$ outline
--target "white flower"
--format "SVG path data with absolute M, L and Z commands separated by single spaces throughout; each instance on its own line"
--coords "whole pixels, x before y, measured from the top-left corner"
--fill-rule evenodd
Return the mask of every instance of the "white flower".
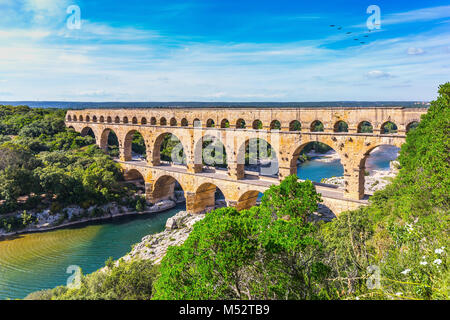
M 441 254 L 445 251 L 441 248 L 437 248 L 439 249 L 435 249 L 435 253 L 437 254 Z
M 426 256 L 423 256 L 422 259 L 426 259 Z
M 423 265 L 427 265 L 427 262 L 425 261 L 421 261 L 420 264 Z
M 357 300 L 360 300 L 360 298 L 358 297 L 354 298 Z
M 394 295 L 400 296 L 404 293 L 401 292 L 398 292 Z
M 409 273 L 411 270 L 409 269 L 405 269 L 405 270 L 401 272 L 401 273 L 405 275 Z
M 442 261 L 441 259 L 437 259 L 432 262 L 435 264 L 439 265 L 443 262 Z

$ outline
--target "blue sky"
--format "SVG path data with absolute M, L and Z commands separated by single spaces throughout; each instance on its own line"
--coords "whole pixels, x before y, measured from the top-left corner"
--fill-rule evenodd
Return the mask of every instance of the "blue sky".
M 450 1 L 377 1 L 373 0 L 331 1 L 246 1 L 204 0 L 178 1 L 32 0 L 0 0 L 0 100 L 142 101 L 326 101 L 349 100 L 430 100 L 435 98 L 438 85 L 450 80 Z M 366 23 L 369 16 L 366 12 L 368 5 L 378 5 L 381 10 L 381 29 L 369 32 Z M 81 28 L 77 30 L 68 29 L 66 8 L 71 5 L 78 5 L 81 10 Z

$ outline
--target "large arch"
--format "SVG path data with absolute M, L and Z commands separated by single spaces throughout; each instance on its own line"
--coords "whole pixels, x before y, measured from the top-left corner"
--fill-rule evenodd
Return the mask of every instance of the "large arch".
M 110 154 L 110 156 L 114 158 L 119 157 L 120 143 L 117 135 L 115 131 L 110 128 L 105 128 L 107 129 L 104 129 L 101 135 L 100 141 L 100 145 L 99 147 L 104 150 Z
M 184 198 L 184 194 L 185 186 L 173 176 L 167 174 L 163 174 L 156 179 L 152 185 L 152 189 L 148 191 L 147 199 L 152 203 L 156 203 L 163 200 L 171 200 L 177 202 L 181 202 Z
M 220 138 L 212 135 L 204 135 L 195 143 L 194 148 L 194 163 L 197 168 L 196 171 L 204 171 L 206 167 L 218 169 L 223 168 L 223 169 L 227 168 L 228 161 L 226 148 Z
M 259 176 L 269 176 L 274 177 L 278 176 L 279 164 L 277 149 L 276 151 L 267 140 L 260 138 L 247 138 L 238 149 L 237 160 L 237 176 L 241 178 L 245 177 L 245 170 L 257 172 Z
M 236 205 L 236 210 L 240 211 L 241 210 L 249 209 L 257 204 L 258 197 L 262 194 L 258 191 L 254 190 L 250 190 L 245 192 L 240 196 L 238 201 Z
M 208 212 L 218 207 L 226 206 L 227 200 L 225 195 L 218 186 L 212 183 L 204 183 L 196 188 L 195 194 L 192 205 L 192 211 L 195 213 Z M 224 197 L 223 199 L 219 199 L 221 193 Z M 221 192 L 216 192 L 219 190 Z
M 148 150 L 148 147 L 145 141 L 143 134 L 138 131 L 139 130 L 132 130 L 128 131 L 123 140 L 123 157 L 125 161 L 130 161 L 134 160 L 143 161 L 146 156 L 146 150 Z M 133 159 L 133 153 L 137 153 L 142 156 L 137 159 Z M 138 139 L 138 135 L 140 136 L 139 141 Z
M 344 165 L 342 156 L 334 144 L 329 141 L 308 141 L 297 147 L 293 153 L 290 163 L 291 170 L 290 174 L 296 174 L 300 179 L 309 180 L 316 182 L 322 182 L 322 179 L 329 179 L 333 177 L 340 177 L 344 175 Z M 332 181 L 333 185 L 336 181 Z M 325 183 L 331 183 L 329 181 Z
M 145 179 L 144 174 L 137 169 L 129 169 L 131 170 L 126 170 L 124 173 L 125 183 L 128 187 L 130 189 L 134 189 L 134 190 L 137 195 L 143 195 L 147 196 L 146 192 L 145 183 Z
M 88 135 L 89 135 L 95 139 L 96 139 L 95 133 L 94 132 L 92 128 L 88 126 L 89 127 L 84 127 L 81 131 L 80 133 L 82 137 L 84 137 Z
M 372 124 L 368 121 L 362 121 L 358 124 L 357 133 L 373 133 L 373 128 Z
M 186 165 L 186 150 L 180 139 L 175 135 L 169 132 L 165 132 L 158 135 L 153 144 L 152 157 L 151 161 L 153 166 L 161 165 L 161 161 L 168 161 L 166 162 L 182 165 Z M 167 154 L 161 149 L 166 148 L 170 154 Z

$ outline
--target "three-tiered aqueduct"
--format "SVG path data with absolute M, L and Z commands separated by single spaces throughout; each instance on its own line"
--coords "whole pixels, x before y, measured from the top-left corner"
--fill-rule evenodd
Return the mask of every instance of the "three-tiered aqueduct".
M 138 171 L 144 178 L 147 199 L 152 203 L 173 197 L 175 181 L 184 189 L 187 210 L 194 213 L 201 212 L 214 206 L 216 186 L 222 191 L 229 206 L 235 206 L 240 210 L 254 205 L 259 194 L 288 175 L 296 173 L 298 155 L 308 143 L 316 141 L 327 144 L 339 154 L 344 170 L 345 188 L 339 188 L 316 184 L 316 188 L 322 195 L 325 204 L 336 214 L 367 203 L 367 197 L 364 193 L 365 163 L 370 151 L 381 145 L 391 145 L 399 147 L 405 142 L 406 133 L 412 125 L 420 121 L 421 115 L 427 112 L 427 108 L 381 107 L 317 107 L 311 108 L 179 108 L 99 109 L 71 110 L 67 112 L 66 125 L 85 135 L 91 128 L 99 146 L 106 149 L 109 134 L 112 129 L 119 139 L 120 163 L 129 179 L 135 178 Z M 278 177 L 265 177 L 244 170 L 244 153 L 250 140 L 264 138 L 270 144 L 278 159 Z M 205 169 L 202 163 L 202 140 L 210 135 L 220 140 L 226 148 L 227 170 Z M 163 164 L 160 159 L 160 149 L 163 138 L 168 134 L 174 134 L 182 143 L 186 159 L 186 166 Z M 137 131 L 143 136 L 146 145 L 147 161 L 133 161 L 131 149 L 133 135 Z M 394 123 L 398 129 L 395 134 L 385 134 L 384 126 L 389 123 Z M 373 128 L 373 133 L 361 133 L 361 125 L 369 122 Z M 335 132 L 343 121 L 348 125 L 348 132 Z M 321 132 L 312 131 L 319 120 L 325 129 Z

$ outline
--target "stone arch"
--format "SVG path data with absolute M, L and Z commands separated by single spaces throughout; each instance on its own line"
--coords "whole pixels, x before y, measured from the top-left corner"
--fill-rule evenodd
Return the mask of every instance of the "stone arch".
M 252 124 L 252 128 L 256 130 L 263 129 L 263 125 L 261 121 L 258 119 L 256 120 L 254 120 Z
M 136 118 L 135 115 L 132 119 L 132 124 L 138 124 L 137 116 Z
M 239 198 L 236 205 L 236 210 L 240 211 L 241 210 L 249 209 L 257 204 L 257 200 L 259 196 L 260 192 L 255 190 L 250 190 L 245 192 L 239 197 Z
M 270 125 L 270 129 L 273 130 L 281 130 L 281 125 L 280 121 L 276 120 L 273 120 Z
M 184 196 L 184 192 L 187 188 L 181 183 L 183 182 L 176 179 L 176 178 L 168 174 L 163 174 L 155 179 L 147 195 L 147 199 L 152 203 L 156 203 L 162 200 L 170 200 L 177 201 L 178 198 L 176 194 L 178 187 L 183 191 L 183 198 Z
M 83 122 L 81 121 L 83 121 L 83 116 L 81 114 L 79 117 L 79 121 Z
M 382 134 L 395 134 L 398 132 L 398 128 L 396 124 L 394 122 L 390 121 L 386 121 L 381 125 L 380 132 Z
M 312 122 L 310 126 L 310 131 L 313 132 L 322 132 L 324 131 L 324 127 L 323 123 L 319 120 L 316 120 Z
M 146 141 L 143 134 L 137 130 L 132 130 L 128 131 L 123 139 L 122 144 L 119 139 L 119 143 L 123 148 L 123 160 L 126 161 L 132 161 L 132 152 L 133 140 L 135 133 L 139 133 L 142 137 L 144 141 L 145 150 L 148 150 L 147 142 Z M 143 155 L 145 156 L 145 151 Z
M 237 120 L 236 123 L 236 128 L 238 129 L 242 129 L 246 128 L 246 123 L 244 119 L 241 118 Z
M 90 116 L 88 115 L 86 115 L 86 122 L 90 122 Z
M 126 117 L 123 117 L 123 122 L 124 124 L 128 124 L 128 120 L 129 122 L 128 117 L 124 116 Z
M 219 206 L 216 200 L 216 191 L 218 190 L 222 191 L 220 193 L 224 195 L 224 201 L 226 204 L 227 198 L 225 194 L 217 185 L 212 183 L 207 182 L 202 184 L 196 188 L 194 198 L 191 204 L 192 208 L 191 211 L 195 213 L 209 212 Z
M 141 123 L 142 125 L 146 125 L 147 123 L 147 119 L 144 117 L 141 118 Z
M 257 168 L 260 176 L 278 176 L 279 163 L 278 156 L 278 152 L 267 140 L 260 138 L 247 138 L 238 149 L 237 156 L 237 177 L 240 179 L 245 177 L 245 170 L 253 171 Z M 267 152 L 270 148 L 271 154 L 270 158 Z
M 124 178 L 127 183 L 131 183 L 135 185 L 138 188 L 137 193 L 142 195 L 148 196 L 146 193 L 145 173 L 141 172 L 139 169 L 135 168 L 131 169 L 124 172 Z
M 229 126 L 229 121 L 227 119 L 223 119 L 221 122 L 221 128 L 229 128 L 230 124 Z
M 81 131 L 80 133 L 82 137 L 84 137 L 88 135 L 89 135 L 96 139 L 95 133 L 91 127 L 84 127 Z
M 105 121 L 105 120 L 104 116 L 100 116 L 99 121 L 100 123 L 104 123 Z
M 193 122 L 193 126 L 196 127 L 201 127 L 202 125 L 201 120 L 197 118 L 195 118 Z
M 326 152 L 328 152 L 332 149 L 336 154 L 336 159 L 338 159 L 340 163 L 339 171 L 344 170 L 344 164 L 346 157 L 342 153 L 341 149 L 338 144 L 338 143 L 333 141 L 332 138 L 324 138 L 323 139 L 311 140 L 306 141 L 300 145 L 296 146 L 290 158 L 288 166 L 291 168 L 289 174 L 293 174 L 298 175 L 298 171 L 300 170 L 300 175 L 302 175 L 301 168 L 298 167 L 298 163 L 300 159 L 300 155 L 304 152 L 309 151 L 308 149 L 312 147 L 321 146 L 320 144 L 326 145 L 328 147 Z M 328 168 L 331 164 L 325 162 L 324 168 Z M 314 180 L 312 177 L 310 180 Z M 334 174 L 329 177 L 336 175 Z M 319 180 L 315 182 L 320 182 Z
M 215 123 L 213 119 L 208 119 L 206 125 L 208 127 L 215 127 Z
M 97 122 L 97 116 L 94 115 L 92 119 L 93 122 Z
M 169 132 L 166 132 L 159 134 L 157 138 L 154 141 L 152 152 L 152 157 L 151 162 L 153 166 L 157 166 L 161 165 L 161 148 L 163 144 L 166 137 L 170 136 L 174 137 L 173 141 L 176 142 L 177 139 L 181 146 L 178 146 L 178 150 L 177 156 L 182 151 L 184 155 L 181 159 L 172 159 L 168 161 L 172 161 L 176 164 L 186 164 L 186 155 L 187 151 L 185 147 L 179 138 L 175 135 Z M 174 151 L 173 149 L 172 152 Z
M 108 151 L 108 147 L 109 145 L 108 140 L 109 142 L 109 137 L 110 133 L 113 133 L 116 137 L 118 141 L 117 140 L 119 149 L 120 147 L 120 141 L 118 138 L 117 134 L 113 129 L 109 128 L 105 128 L 102 132 L 100 138 L 100 143 L 99 147 L 104 150 L 107 151 Z
M 112 120 L 111 116 L 108 116 L 107 119 L 107 123 L 112 123 Z
M 176 118 L 172 117 L 170 120 L 170 126 L 177 126 L 177 122 Z
M 166 126 L 167 125 L 167 121 L 165 117 L 161 117 L 160 120 L 160 125 L 162 126 Z
M 74 131 L 75 131 L 75 128 L 73 126 L 69 126 L 68 129 L 70 129 Z
M 334 125 L 333 130 L 335 132 L 348 132 L 348 125 L 345 121 L 341 120 L 338 120 Z
M 226 168 L 228 163 L 228 153 L 225 145 L 218 136 L 211 135 L 204 135 L 199 140 L 195 142 L 194 149 L 194 164 L 198 173 L 204 170 L 204 166 L 208 166 L 218 168 Z M 212 141 L 204 149 L 203 147 L 204 143 L 210 142 L 208 141 Z
M 181 126 L 184 127 L 188 126 L 189 124 L 187 119 L 185 118 L 184 117 L 181 121 Z
M 289 127 L 289 131 L 301 131 L 301 125 L 300 121 L 296 120 L 294 120 L 290 122 Z
M 417 120 L 416 120 L 409 122 L 406 126 L 406 132 L 410 132 L 408 131 L 413 130 L 419 125 L 419 121 Z
M 67 121 L 72 121 L 72 119 L 71 115 L 68 115 L 67 117 Z M 75 118 L 77 117 L 75 116 L 74 116 Z M 75 119 L 75 121 L 76 121 L 76 120 Z
M 358 124 L 357 133 L 373 133 L 373 128 L 372 124 L 368 121 L 364 120 L 365 121 L 362 121 Z
M 156 125 L 157 123 L 156 117 L 151 117 L 150 124 L 152 125 Z
M 117 124 L 120 123 L 120 117 L 118 116 L 116 116 L 114 122 L 115 123 Z

